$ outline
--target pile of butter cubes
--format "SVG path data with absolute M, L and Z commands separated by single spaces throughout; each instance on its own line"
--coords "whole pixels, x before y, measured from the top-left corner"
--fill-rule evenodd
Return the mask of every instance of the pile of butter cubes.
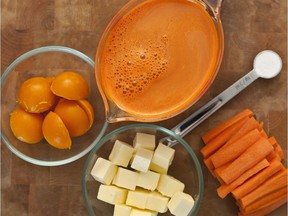
M 115 205 L 114 210 L 114 216 L 155 216 L 159 213 L 164 213 L 169 209 L 172 215 L 181 216 L 187 216 L 194 205 L 194 199 L 188 194 L 184 192 L 185 184 L 168 174 L 168 169 L 174 159 L 175 150 L 161 143 L 156 148 L 154 135 L 142 133 L 136 133 L 135 137 L 133 141 L 133 146 L 118 140 L 117 139 L 109 156 L 109 160 L 99 157 L 92 168 L 91 173 L 95 180 L 102 183 L 99 188 L 97 198 L 105 202 Z

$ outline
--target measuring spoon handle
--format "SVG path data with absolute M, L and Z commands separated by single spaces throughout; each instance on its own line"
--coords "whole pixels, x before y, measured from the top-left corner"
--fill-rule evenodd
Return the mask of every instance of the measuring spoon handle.
M 216 111 L 220 108 L 231 99 L 239 93 L 253 82 L 259 77 L 256 72 L 252 70 L 229 87 L 206 104 L 191 115 L 188 118 L 181 122 L 173 128 L 172 129 L 175 133 L 181 137 L 183 137 L 193 129 L 196 127 L 210 116 Z M 174 141 L 170 140 L 170 145 L 173 144 L 172 142 L 176 143 L 175 139 Z

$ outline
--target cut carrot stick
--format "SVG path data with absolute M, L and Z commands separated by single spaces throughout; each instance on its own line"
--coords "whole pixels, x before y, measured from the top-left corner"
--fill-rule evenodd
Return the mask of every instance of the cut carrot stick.
M 259 122 L 259 123 L 262 129 L 263 127 L 264 129 L 264 122 L 263 121 Z
M 287 199 L 287 187 L 282 187 L 282 188 L 271 193 L 263 197 L 255 202 L 252 203 L 244 208 L 242 208 L 242 212 L 246 214 L 248 213 L 252 213 L 264 208 L 272 204 L 280 197 L 286 196 Z
M 273 160 L 273 159 L 277 159 L 277 160 L 281 161 L 281 157 L 274 151 L 273 151 L 268 155 L 267 154 L 266 158 L 269 162 Z
M 250 169 L 248 170 L 240 176 L 234 181 L 230 184 L 222 184 L 218 189 L 217 187 L 217 192 L 220 198 L 221 196 L 222 200 L 224 198 L 233 190 L 244 182 L 249 178 L 257 173 L 266 167 L 270 166 L 269 165 L 269 162 L 265 159 L 264 159 L 258 163 Z
M 221 178 L 219 174 L 220 173 L 230 165 L 230 163 L 228 163 L 216 169 L 214 169 L 214 174 L 218 181 L 222 184 L 224 184 L 224 182 Z
M 274 138 L 276 137 L 271 136 L 273 137 L 269 137 L 268 140 L 270 143 L 274 148 L 275 153 L 279 156 L 280 160 L 283 160 L 285 156 L 284 157 L 284 153 L 281 147 L 278 143 L 276 139 Z
M 273 151 L 273 147 L 271 145 L 268 141 L 268 140 L 261 137 L 258 141 L 251 146 L 236 159 L 225 169 L 220 173 L 218 174 L 221 178 L 226 184 L 230 184 L 232 182 L 247 170 L 249 169 L 265 158 L 269 153 Z
M 215 169 L 213 165 L 210 157 L 206 159 L 204 159 L 204 163 L 212 175 L 215 177 L 214 170 Z
M 287 170 L 285 170 L 274 176 L 270 179 L 268 180 L 260 186 L 239 200 L 240 205 L 243 209 L 244 208 L 259 199 L 284 187 L 287 188 Z
M 227 163 L 227 164 L 222 165 L 224 166 L 218 167 L 218 168 L 214 170 L 215 175 L 219 177 L 220 178 L 219 174 L 228 167 L 231 163 Z
M 276 143 L 276 147 L 274 149 L 277 154 L 277 156 L 278 154 L 281 159 L 282 160 L 283 160 L 285 156 L 284 155 L 283 149 L 281 147 L 278 143 Z
M 284 204 L 287 202 L 287 195 L 283 195 L 270 202 L 269 204 L 271 204 L 266 206 L 267 207 L 263 207 L 252 213 L 248 213 L 240 212 L 239 211 L 238 216 L 260 216 L 267 215 Z
M 261 135 L 258 129 L 254 129 L 241 138 L 230 144 L 226 143 L 224 146 L 211 156 L 211 160 L 214 167 L 217 168 L 235 159 L 239 156 L 249 147 L 261 138 Z
M 268 139 L 268 137 L 267 133 L 263 130 L 260 131 L 262 137 Z
M 221 124 L 212 129 L 202 137 L 203 140 L 205 144 L 206 144 L 221 133 L 222 132 L 240 120 L 246 117 L 250 117 L 249 118 L 253 116 L 253 112 L 249 109 L 246 109 L 244 110 L 238 114 L 232 117 Z
M 257 130 L 260 131 L 262 130 L 262 128 L 258 121 L 252 116 L 252 117 L 248 119 L 248 120 L 234 135 L 229 139 L 225 145 L 227 145 L 234 142 L 240 138 L 241 138 L 249 132 L 255 129 L 259 129 Z
M 232 135 L 236 133 L 249 118 L 249 117 L 246 116 L 234 124 L 230 127 L 221 132 L 218 136 L 214 138 L 208 143 L 200 150 L 202 154 L 204 157 L 205 158 L 209 157 L 210 155 L 216 151 L 226 143 L 232 136 Z
M 269 136 L 268 140 L 273 147 L 277 144 L 277 142 L 274 136 L 270 137 Z
M 279 160 L 272 160 L 269 166 L 256 175 L 249 179 L 241 185 L 234 190 L 232 192 L 233 197 L 238 200 L 239 199 L 243 197 L 250 192 L 262 184 L 273 175 L 279 171 L 285 169 L 284 167 Z

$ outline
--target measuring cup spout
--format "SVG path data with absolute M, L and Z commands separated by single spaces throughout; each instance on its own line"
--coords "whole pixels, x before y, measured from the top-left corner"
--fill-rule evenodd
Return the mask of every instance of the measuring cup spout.
M 215 15 L 219 18 L 220 14 L 221 8 L 222 5 L 224 0 L 206 0 L 205 2 L 212 8 Z
M 106 118 L 107 122 L 112 123 L 118 122 L 121 121 L 126 121 L 130 119 L 130 118 L 129 114 L 121 109 L 114 103 L 110 101 L 109 100 L 107 104 L 105 104 L 106 113 Z

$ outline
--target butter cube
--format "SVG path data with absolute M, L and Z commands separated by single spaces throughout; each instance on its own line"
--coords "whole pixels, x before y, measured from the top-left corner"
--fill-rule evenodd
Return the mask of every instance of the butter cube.
M 168 173 L 169 164 L 166 164 L 162 163 L 161 165 L 157 165 L 155 162 L 155 158 L 154 160 L 153 158 L 150 164 L 150 170 L 157 172 L 157 173 L 166 174 Z
M 112 182 L 112 184 L 131 190 L 135 190 L 139 175 L 137 172 L 133 171 L 120 167 L 119 167 L 117 172 Z
M 116 141 L 111 152 L 109 156 L 109 160 L 113 163 L 120 166 L 127 167 L 132 156 L 134 151 L 134 148 L 128 144 L 124 142 L 117 140 Z
M 143 210 L 134 208 L 132 208 L 130 216 L 156 216 L 159 214 L 156 212 L 147 210 Z
M 133 147 L 136 149 L 140 148 L 138 147 L 144 148 L 150 150 L 154 150 L 155 148 L 155 135 L 148 134 L 142 133 L 136 133 L 136 135 L 133 141 Z
M 194 199 L 188 194 L 178 191 L 172 197 L 168 204 L 168 208 L 173 215 L 180 216 L 187 216 L 192 209 L 194 205 Z
M 148 196 L 149 196 L 149 192 L 147 190 L 141 189 L 137 189 L 134 191 L 128 191 L 128 193 L 126 203 L 128 205 L 142 209 L 145 209 Z
M 142 187 L 142 188 L 154 191 L 157 187 L 160 178 L 160 174 L 149 170 L 146 172 L 140 172 L 139 174 L 138 183 L 137 181 L 137 186 Z
M 153 151 L 142 148 L 139 147 L 136 151 L 135 156 L 134 154 L 133 160 L 131 166 L 133 169 L 144 172 L 147 172 L 150 166 L 151 161 L 153 156 Z
M 159 193 L 155 191 L 156 192 L 151 192 L 148 197 L 146 205 L 146 209 L 147 209 L 158 212 L 163 213 L 165 213 L 168 209 L 167 205 L 169 201 L 169 198 L 164 196 Z
M 103 184 L 109 185 L 110 183 L 111 185 L 112 180 L 114 177 L 117 171 L 118 167 L 108 160 L 99 157 L 96 161 L 91 171 L 91 174 L 95 180 Z
M 171 176 L 165 174 L 161 174 L 160 179 L 158 184 L 157 189 L 162 195 L 166 196 L 171 197 L 178 191 L 183 191 L 185 187 L 184 183 L 176 179 Z
M 121 204 L 125 203 L 127 196 L 127 190 L 122 188 L 117 187 L 112 185 L 107 185 L 101 184 L 98 191 L 97 197 L 98 199 L 111 204 Z
M 161 143 L 160 142 L 155 151 L 151 162 L 150 169 L 157 172 L 165 174 L 167 174 L 169 166 L 170 166 L 173 160 L 175 154 L 175 150 L 172 148 L 165 145 Z
M 130 216 L 132 208 L 132 207 L 122 204 L 116 204 L 114 207 L 114 211 L 113 216 Z

